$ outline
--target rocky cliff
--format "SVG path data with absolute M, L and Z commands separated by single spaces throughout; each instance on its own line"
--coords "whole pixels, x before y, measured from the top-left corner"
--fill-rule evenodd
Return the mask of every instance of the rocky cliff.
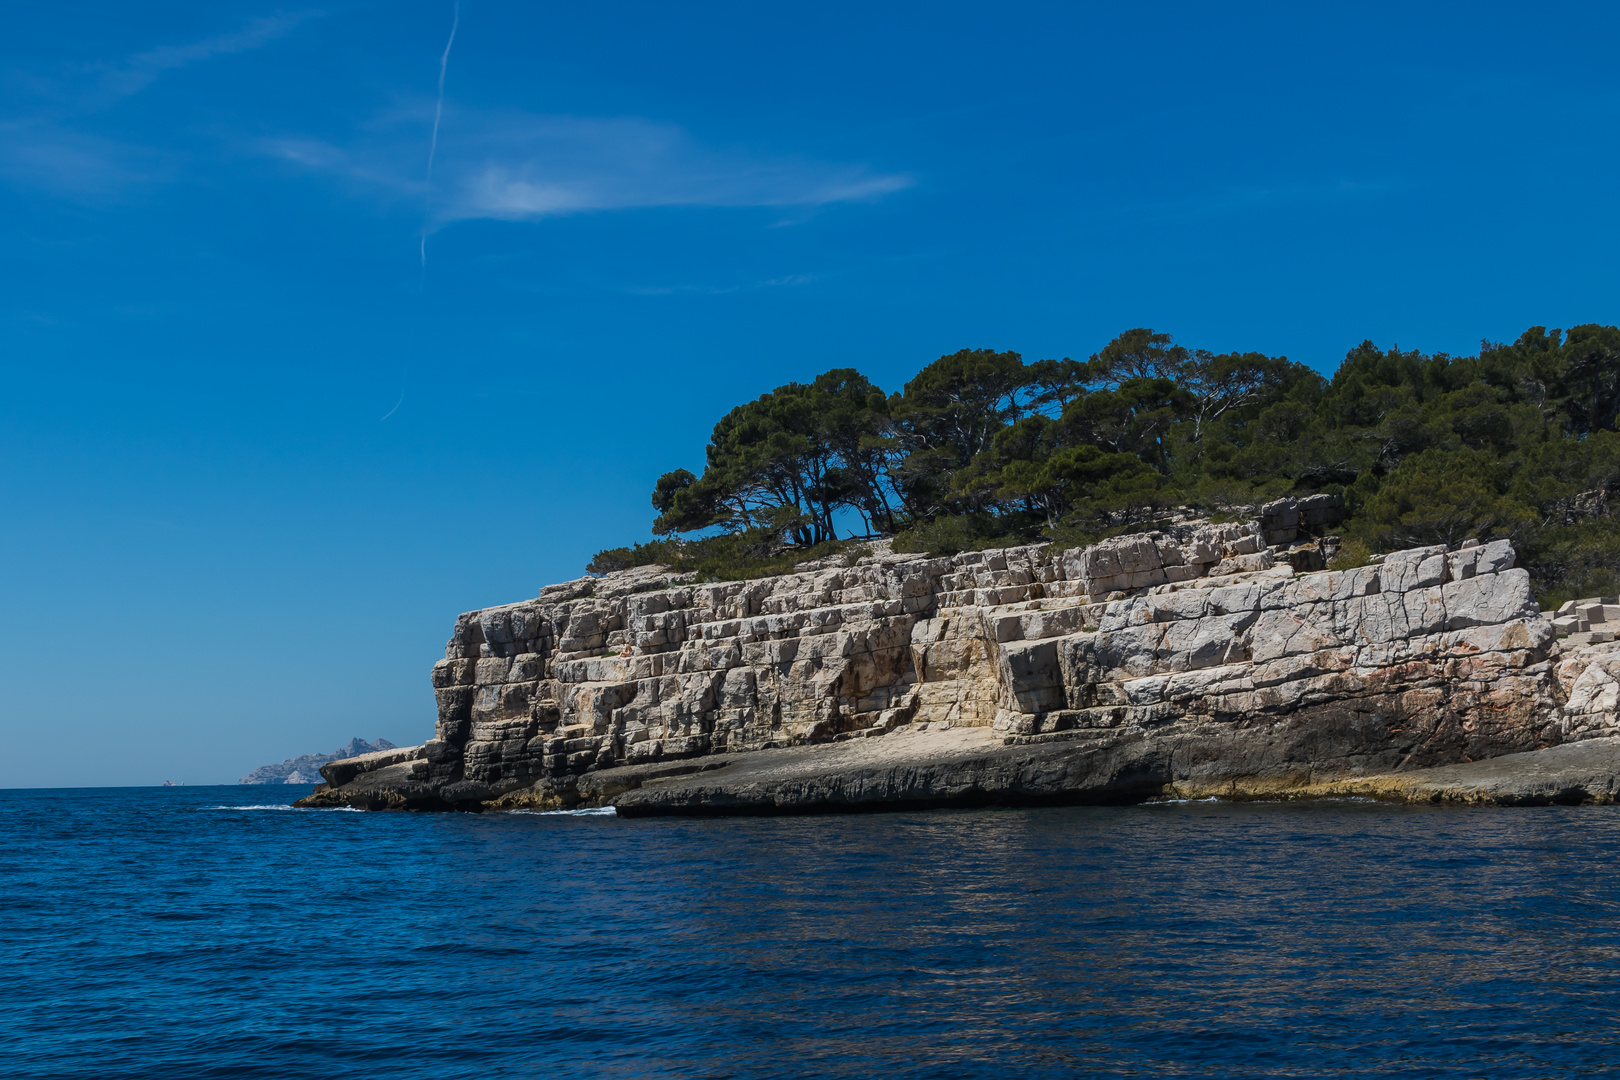
M 617 805 L 622 813 L 742 813 L 1000 802 L 1129 800 L 1166 794 L 1286 795 L 1330 783 L 1499 757 L 1620 732 L 1615 715 L 1619 670 L 1561 649 L 1507 543 L 1408 550 L 1358 570 L 1324 571 L 1321 533 L 1335 507 L 1320 500 L 1274 504 L 1253 524 L 1192 523 L 1067 551 L 1030 547 L 932 557 L 876 550 L 861 558 L 803 565 L 795 574 L 746 582 L 688 583 L 652 567 L 546 587 L 536 599 L 463 614 L 432 677 L 440 711 L 434 738 L 423 746 L 331 764 L 309 805 L 415 808 Z

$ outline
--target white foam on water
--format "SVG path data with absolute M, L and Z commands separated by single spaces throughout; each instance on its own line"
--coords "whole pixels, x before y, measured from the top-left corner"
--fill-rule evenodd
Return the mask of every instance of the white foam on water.
M 258 811 L 262 810 L 277 811 L 322 812 L 362 812 L 357 808 L 348 806 L 319 808 L 299 807 L 288 804 L 250 804 L 246 805 L 219 805 L 206 807 L 202 809 L 215 810 L 242 811 Z
M 616 808 L 610 806 L 606 807 L 544 811 L 522 809 L 509 811 L 513 814 L 536 816 L 617 816 Z
M 1380 800 L 1364 796 L 1346 795 L 1342 796 L 1316 796 L 1294 799 L 1229 799 L 1218 796 L 1212 796 L 1200 798 L 1155 798 L 1144 801 L 1141 805 L 1148 806 L 1163 806 L 1214 803 L 1268 805 L 1274 806 L 1289 803 L 1304 805 L 1323 803 L 1332 804 L 1379 804 Z

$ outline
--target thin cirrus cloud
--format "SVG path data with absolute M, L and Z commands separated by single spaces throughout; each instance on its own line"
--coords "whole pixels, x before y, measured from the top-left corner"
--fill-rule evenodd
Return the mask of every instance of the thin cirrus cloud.
M 0 117 L 0 176 L 50 193 L 78 198 L 113 196 L 133 184 L 172 178 L 182 156 L 167 150 L 93 132 L 94 116 L 116 103 L 141 93 L 165 74 L 220 57 L 256 50 L 285 36 L 319 13 L 300 11 L 253 19 L 234 31 L 180 44 L 162 45 L 109 62 L 73 66 L 45 76 L 16 73 L 35 101 L 33 107 Z
M 58 123 L 38 122 L 0 123 L 0 177 L 60 196 L 97 199 L 113 196 L 132 184 L 169 178 L 175 167 L 172 157 L 142 146 L 75 131 Z
M 349 150 L 325 143 L 284 139 L 266 145 L 271 153 L 315 171 L 338 175 L 365 188 L 423 200 L 434 225 L 476 219 L 523 221 L 580 213 L 659 207 L 809 207 L 876 199 L 912 186 L 911 176 L 798 158 L 760 156 L 746 151 L 705 147 L 676 125 L 639 119 L 458 112 L 445 114 L 431 189 L 425 181 L 426 141 L 419 118 L 393 118 Z
M 235 31 L 180 45 L 164 45 L 133 55 L 104 69 L 98 82 L 101 90 L 112 97 L 124 97 L 139 93 L 165 73 L 218 57 L 257 49 L 284 36 L 319 14 L 312 11 L 299 11 L 254 19 Z

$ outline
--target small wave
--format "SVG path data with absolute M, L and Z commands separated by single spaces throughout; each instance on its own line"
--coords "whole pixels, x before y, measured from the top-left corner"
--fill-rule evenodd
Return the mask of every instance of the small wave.
M 513 814 L 535 816 L 617 816 L 617 811 L 613 806 L 606 807 L 556 810 L 532 810 L 522 809 L 509 811 Z
M 1295 797 L 1247 797 L 1233 798 L 1218 796 L 1194 798 L 1155 798 L 1146 800 L 1142 805 L 1149 806 L 1159 806 L 1222 803 L 1230 805 L 1274 805 L 1351 804 L 1384 805 L 1380 800 L 1368 796 L 1348 795 L 1314 796 Z
M 248 811 L 259 811 L 263 810 L 276 811 L 326 812 L 361 812 L 357 808 L 348 806 L 319 808 L 311 807 L 299 807 L 288 804 L 248 804 L 244 805 L 221 805 L 202 807 L 207 810 Z

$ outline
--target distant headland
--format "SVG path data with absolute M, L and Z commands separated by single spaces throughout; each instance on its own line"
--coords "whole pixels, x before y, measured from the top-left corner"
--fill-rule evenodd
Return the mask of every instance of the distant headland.
M 330 762 L 395 748 L 393 744 L 381 738 L 371 743 L 357 737 L 330 754 L 309 754 L 287 759 L 278 764 L 260 766 L 242 778 L 238 784 L 311 784 L 320 782 L 320 767 Z

